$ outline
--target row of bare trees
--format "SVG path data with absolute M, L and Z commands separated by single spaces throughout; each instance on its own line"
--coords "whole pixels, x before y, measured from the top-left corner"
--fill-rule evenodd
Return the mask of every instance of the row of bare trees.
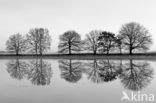
M 122 26 L 117 35 L 111 32 L 96 30 L 94 30 L 88 33 L 85 40 L 81 40 L 81 38 L 80 34 L 75 31 L 68 31 L 61 35 L 60 36 L 60 41 L 58 46 L 59 50 L 59 53 L 68 54 L 77 53 L 81 52 L 82 53 L 86 52 L 95 54 L 100 53 L 104 53 L 109 54 L 110 52 L 119 53 L 126 52 L 128 51 L 130 55 L 134 52 L 142 52 L 147 51 L 152 43 L 152 39 L 150 34 L 148 30 L 142 25 L 133 21 Z M 49 50 L 50 50 L 51 44 L 51 37 L 50 37 L 48 29 L 44 28 L 35 28 L 33 29 L 32 29 L 27 33 L 25 37 L 18 33 L 11 36 L 10 37 L 6 44 L 7 44 L 7 50 L 12 53 L 14 53 L 18 55 L 22 53 L 30 53 L 38 55 L 38 54 L 41 55 Z
M 131 54 L 134 52 L 143 52 L 147 51 L 152 43 L 152 39 L 150 34 L 148 30 L 142 25 L 138 23 L 134 22 L 131 22 L 124 25 L 123 24 L 121 28 L 119 31 L 118 35 L 113 34 L 115 33 L 105 31 L 95 30 L 92 31 L 87 34 L 85 40 L 81 40 L 81 38 L 79 34 L 75 31 L 68 31 L 61 35 L 60 38 L 60 42 L 58 47 L 60 53 L 66 53 L 70 54 L 85 51 L 89 51 L 87 52 L 95 54 L 100 53 L 104 53 L 108 54 L 111 52 L 116 52 L 120 53 L 129 51 L 129 54 Z
M 25 37 L 19 33 L 13 35 L 9 37 L 9 39 L 6 44 L 7 46 L 6 50 L 7 49 L 10 53 L 15 53 L 17 55 L 24 53 L 32 53 L 37 55 L 38 54 L 42 55 L 43 53 L 47 52 L 48 49 L 49 51 L 51 44 L 51 37 L 50 37 L 48 29 L 44 28 L 33 28 L 35 29 L 30 29 L 29 33 L 27 33 Z

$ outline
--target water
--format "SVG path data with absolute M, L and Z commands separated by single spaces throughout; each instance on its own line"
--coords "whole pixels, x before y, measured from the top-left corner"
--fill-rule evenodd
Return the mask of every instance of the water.
M 156 65 L 156 61 L 134 60 L 99 60 L 59 60 L 45 59 L 47 60 L 41 58 L 37 59 L 15 59 L 5 60 L 7 59 L 0 60 L 0 103 L 60 103 L 118 103 L 131 103 L 132 101 L 125 100 L 121 101 L 121 97 L 123 96 L 123 91 L 127 93 L 130 97 L 131 92 L 137 93 L 141 93 L 137 95 L 146 94 L 152 94 L 156 95 L 156 78 L 155 80 L 156 73 L 155 69 Z M 147 103 L 144 98 L 144 100 L 139 103 Z M 137 103 L 140 101 L 133 101 L 133 103 Z

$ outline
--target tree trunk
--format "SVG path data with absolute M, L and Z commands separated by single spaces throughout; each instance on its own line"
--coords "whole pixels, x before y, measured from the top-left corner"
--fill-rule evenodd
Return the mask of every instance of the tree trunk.
M 107 56 L 109 53 L 109 49 L 107 47 Z
M 42 48 L 40 44 L 40 55 L 42 55 Z
M 16 60 L 16 64 L 20 71 L 20 65 L 18 57 Z
M 19 55 L 18 50 L 16 50 L 16 55 Z
M 43 62 L 41 57 L 40 60 L 40 65 L 39 63 L 41 72 L 42 74 L 43 64 L 42 66 Z
M 37 43 L 35 43 L 35 49 L 36 55 L 38 54 L 37 51 L 38 53 L 37 48 Z
M 119 47 L 120 51 L 120 54 L 122 54 L 122 49 L 123 48 Z
M 19 41 L 18 39 L 17 51 L 17 55 L 19 55 Z
M 69 63 L 69 70 L 71 74 L 72 72 L 72 63 L 70 58 Z
M 132 49 L 133 43 L 132 42 L 132 38 L 130 38 L 129 51 L 130 56 L 132 53 Z
M 130 47 L 129 49 L 129 53 L 131 56 L 132 52 L 132 47 Z
M 98 68 L 97 67 L 97 62 L 95 58 L 94 60 L 94 69 Z
M 120 60 L 120 70 L 122 70 L 122 60 Z
M 41 43 L 40 44 L 40 55 L 42 55 Z
M 41 46 L 42 42 L 42 35 L 40 33 L 40 55 L 42 55 L 42 44 Z
M 71 47 L 69 45 L 69 54 L 71 54 Z
M 94 50 L 94 55 L 96 55 L 96 50 Z
M 131 72 L 132 74 L 133 65 L 133 61 L 134 60 L 130 59 L 130 66 Z
M 71 43 L 69 41 L 69 54 L 71 54 Z

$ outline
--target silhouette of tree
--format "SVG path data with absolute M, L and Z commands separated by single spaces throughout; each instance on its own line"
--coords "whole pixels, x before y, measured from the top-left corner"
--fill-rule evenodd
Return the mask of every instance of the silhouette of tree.
M 42 58 L 38 59 L 37 59 L 30 62 L 29 71 L 28 75 L 28 79 L 31 80 L 32 84 L 37 85 L 49 85 L 50 84 L 50 80 L 52 76 L 51 69 L 51 64 L 50 64 L 47 62 L 42 60 Z
M 7 48 L 7 51 L 14 53 L 16 53 L 17 56 L 18 54 L 24 52 L 26 47 L 26 42 L 24 38 L 21 34 L 17 33 L 18 34 L 11 35 L 9 38 L 9 40 L 7 40 L 6 45 L 7 45 L 6 50 Z
M 135 51 L 139 51 L 141 50 L 145 51 L 149 49 L 149 47 L 152 42 L 151 36 L 150 35 L 147 29 L 143 26 L 138 23 L 134 22 L 129 22 L 131 23 L 128 23 L 122 26 L 119 32 L 120 36 L 121 37 L 123 38 L 123 42 L 125 46 L 125 49 L 128 50 L 129 50 L 129 54 L 131 54 Z
M 50 37 L 48 29 L 40 28 L 33 28 L 35 29 L 30 29 L 29 34 L 27 34 L 27 39 L 29 46 L 29 50 L 32 52 L 30 53 L 40 54 L 41 55 L 49 50 L 51 45 L 51 37 Z
M 84 50 L 92 51 L 95 55 L 96 54 L 98 49 L 98 38 L 101 32 L 97 30 L 95 30 L 90 32 L 85 36 L 87 37 L 85 41 L 84 42 Z
M 59 52 L 62 53 L 67 53 L 71 54 L 73 50 L 75 52 L 76 52 L 80 51 L 81 39 L 80 35 L 76 32 L 74 31 L 68 31 L 66 32 L 62 35 L 60 37 L 60 42 L 58 48 L 59 48 Z
M 70 60 L 60 60 L 59 63 L 59 67 L 61 71 L 61 78 L 64 78 L 66 81 L 74 83 L 78 82 L 81 78 L 82 77 L 81 64 L 80 62 L 72 62 L 71 58 Z
M 16 60 L 12 60 L 7 63 L 7 70 L 11 77 L 19 80 L 24 79 L 22 78 L 26 77 L 28 70 L 28 64 L 25 62 L 21 60 L 20 60 L 17 58 Z
M 123 68 L 122 72 L 119 77 L 121 78 L 121 82 L 123 83 L 124 87 L 134 91 L 138 91 L 144 88 L 148 85 L 149 85 L 149 84 L 153 77 L 153 70 L 150 66 L 149 63 L 143 62 L 144 61 L 140 62 L 135 61 L 137 62 L 132 61 L 134 60 L 129 60 L 129 63 L 124 64 L 124 68 Z
M 115 46 L 115 42 L 116 38 L 115 39 L 115 34 L 108 32 L 105 31 L 99 34 L 101 35 L 98 37 L 98 39 L 99 51 L 102 52 L 107 52 L 105 53 L 109 54 L 109 51 Z

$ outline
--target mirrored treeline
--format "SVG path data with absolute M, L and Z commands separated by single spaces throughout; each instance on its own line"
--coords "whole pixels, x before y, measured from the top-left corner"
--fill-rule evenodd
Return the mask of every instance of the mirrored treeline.
M 62 59 L 58 60 L 58 68 L 55 69 L 59 69 L 60 75 L 58 74 L 60 78 L 69 83 L 73 83 L 75 84 L 81 81 L 81 79 L 86 77 L 88 81 L 91 81 L 92 83 L 101 84 L 113 82 L 117 80 L 118 79 L 123 87 L 129 90 L 135 91 L 139 91 L 145 88 L 150 84 L 154 77 L 154 70 L 148 61 L 142 60 L 136 60 L 132 59 L 124 60 L 120 59 L 120 60 L 99 59 L 87 60 L 79 60 L 65 59 Z M 9 74 L 13 79 L 20 80 L 26 79 L 30 81 L 33 85 L 42 85 L 42 86 L 46 85 L 50 85 L 53 79 L 53 70 L 52 68 L 53 62 L 50 62 L 50 60 L 44 60 L 43 58 L 22 60 L 24 59 L 15 58 L 17 59 L 12 59 L 7 62 L 6 65 L 7 69 L 6 69 Z

